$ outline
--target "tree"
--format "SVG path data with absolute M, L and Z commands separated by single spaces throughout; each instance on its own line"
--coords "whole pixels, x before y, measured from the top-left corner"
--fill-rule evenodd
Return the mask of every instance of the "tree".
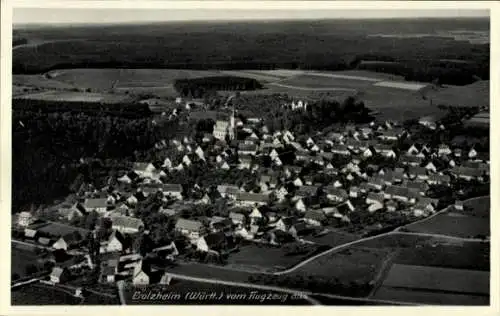
M 38 269 L 36 265 L 32 264 L 28 264 L 25 268 L 25 272 L 27 275 L 31 275 L 37 273 L 38 271 Z

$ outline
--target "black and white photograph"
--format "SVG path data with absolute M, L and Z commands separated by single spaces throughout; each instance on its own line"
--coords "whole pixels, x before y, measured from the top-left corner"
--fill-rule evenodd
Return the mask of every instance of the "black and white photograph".
M 10 306 L 175 305 L 290 306 L 491 306 L 490 217 L 490 8 L 406 8 L 396 1 L 396 8 L 365 6 L 327 9 L 311 6 L 267 9 L 257 6 L 241 10 L 223 3 L 209 9 L 172 7 L 55 7 L 13 6 L 12 17 L 10 120 L 11 141 L 10 210 L 4 207 L 10 227 L 10 257 L 3 258 L 10 269 Z

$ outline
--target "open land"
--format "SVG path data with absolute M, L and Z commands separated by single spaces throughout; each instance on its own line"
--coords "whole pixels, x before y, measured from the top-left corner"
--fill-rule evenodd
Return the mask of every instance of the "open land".
M 12 291 L 11 300 L 12 305 L 75 305 L 80 303 L 81 299 L 75 297 L 68 292 L 64 291 L 52 286 L 48 286 L 43 284 L 36 283 L 24 286 Z
M 26 277 L 26 267 L 33 264 L 39 269 L 44 266 L 37 261 L 38 257 L 35 253 L 36 252 L 25 249 L 21 249 L 17 247 L 12 247 L 11 264 L 11 272 L 12 274 L 16 273 L 21 278 Z
M 395 264 L 392 267 L 382 286 L 375 295 L 375 298 L 383 299 L 388 297 L 401 299 L 405 301 L 414 301 L 426 304 L 462 304 L 471 305 L 487 303 L 489 290 L 489 272 L 485 272 L 469 270 L 461 270 L 445 268 Z
M 465 204 L 465 208 L 470 207 L 469 211 L 466 210 L 462 212 L 455 211 L 451 211 L 439 214 L 428 220 L 406 226 L 407 229 L 414 232 L 441 234 L 459 237 L 463 237 L 490 236 L 490 218 L 489 214 L 490 206 L 490 197 L 485 198 L 475 199 Z

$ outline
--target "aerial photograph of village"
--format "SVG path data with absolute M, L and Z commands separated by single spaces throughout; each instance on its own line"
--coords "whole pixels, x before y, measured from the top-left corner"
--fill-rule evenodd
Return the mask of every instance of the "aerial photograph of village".
M 404 306 L 437 305 L 490 305 L 490 21 L 489 10 L 407 11 L 308 10 L 297 12 L 254 10 L 242 14 L 223 9 L 203 14 L 190 10 L 14 8 L 12 47 L 12 179 L 10 301 L 12 306 L 27 305 L 373 305 Z

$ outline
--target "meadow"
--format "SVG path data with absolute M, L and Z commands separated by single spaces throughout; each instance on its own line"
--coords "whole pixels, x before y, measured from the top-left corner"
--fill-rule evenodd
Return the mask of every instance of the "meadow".
M 465 211 L 451 211 L 442 213 L 427 220 L 408 225 L 405 228 L 413 232 L 430 233 L 447 235 L 466 238 L 476 238 L 479 236 L 490 236 L 490 197 L 471 199 L 465 202 L 464 201 Z

